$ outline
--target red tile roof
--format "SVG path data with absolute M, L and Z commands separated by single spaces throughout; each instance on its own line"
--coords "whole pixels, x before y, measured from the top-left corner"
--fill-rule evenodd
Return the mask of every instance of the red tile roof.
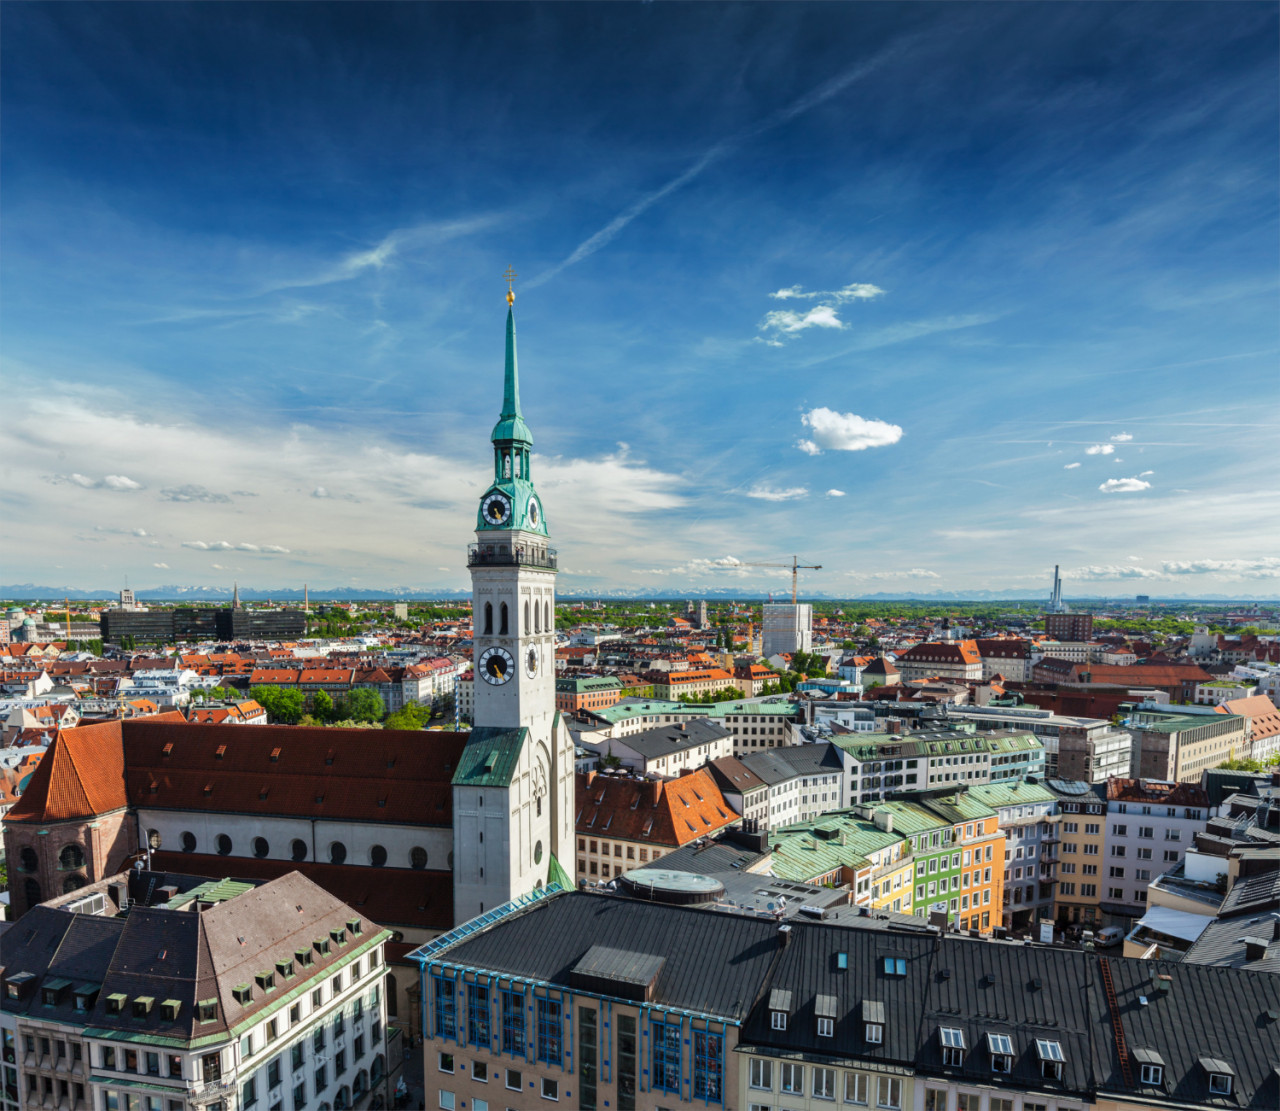
M 724 799 L 718 786 L 706 767 L 671 780 L 648 780 L 580 772 L 576 777 L 577 833 L 674 847 L 688 843 L 738 821 L 739 816 Z
M 1280 710 L 1266 695 L 1256 695 L 1249 697 L 1227 701 L 1216 707 L 1216 712 L 1243 716 L 1251 720 L 1251 739 L 1255 741 L 1272 737 L 1280 733 Z
M 121 721 L 115 720 L 60 731 L 37 768 L 20 800 L 6 816 L 6 821 L 47 822 L 91 817 L 111 812 L 127 806 Z M 175 720 L 185 723 L 180 713 L 158 715 L 158 720 Z
M 452 820 L 452 776 L 466 741 L 466 734 L 441 731 L 413 732 L 256 725 L 153 724 L 144 719 L 125 723 L 124 732 L 129 802 L 150 808 L 378 821 L 388 823 L 449 826 Z
M 152 853 L 152 868 L 181 874 L 249 880 L 269 880 L 296 871 L 378 924 L 385 926 L 447 930 L 453 927 L 452 873 L 448 871 L 396 869 L 390 870 L 361 865 L 340 865 L 312 862 L 230 857 L 161 850 Z

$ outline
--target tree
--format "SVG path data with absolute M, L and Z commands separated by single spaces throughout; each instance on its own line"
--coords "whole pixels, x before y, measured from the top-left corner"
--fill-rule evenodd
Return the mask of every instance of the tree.
M 301 691 L 294 688 L 283 688 L 272 685 L 259 685 L 251 688 L 250 696 L 265 709 L 271 722 L 277 724 L 297 724 L 302 717 L 304 709 L 304 699 Z
M 333 719 L 335 710 L 333 698 L 325 691 L 321 690 L 316 692 L 312 700 L 312 714 L 319 723 L 324 723 Z
M 425 728 L 431 720 L 431 708 L 423 706 L 414 701 L 410 701 L 400 709 L 388 715 L 384 723 L 384 728 L 402 730 L 419 730 Z
M 387 712 L 383 700 L 378 692 L 367 688 L 356 688 L 349 692 L 343 702 L 343 713 L 345 717 L 358 722 L 380 722 Z

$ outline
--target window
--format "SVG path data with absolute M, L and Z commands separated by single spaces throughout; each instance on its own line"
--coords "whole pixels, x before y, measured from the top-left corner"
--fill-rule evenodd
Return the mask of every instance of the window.
M 862 1105 L 866 1105 L 868 1101 L 869 1078 L 866 1074 L 852 1073 L 845 1073 L 844 1102 Z
M 1228 1096 L 1232 1094 L 1233 1086 L 1233 1077 L 1229 1074 L 1213 1072 L 1209 1076 L 1209 1089 L 1212 1094 L 1217 1095 Z
M 896 976 L 905 976 L 906 972 L 906 963 L 904 958 L 893 958 L 887 957 L 883 959 L 883 969 L 885 975 Z
M 1141 1082 L 1143 1086 L 1148 1086 L 1157 1087 L 1162 1085 L 1163 1079 L 1163 1066 L 1154 1064 L 1143 1064 L 1141 1067 Z
M 296 1043 L 291 1047 L 290 1054 L 290 1065 L 292 1070 L 296 1071 L 301 1069 L 304 1064 L 304 1057 L 305 1053 L 304 1046 L 300 1043 Z
M 561 1002 L 540 997 L 537 1001 L 537 1059 L 551 1064 L 560 1065 L 563 1058 L 561 1024 Z
M 257 1103 L 256 1077 L 248 1080 L 243 1084 L 241 1100 L 243 1106 L 247 1107 Z
M 829 1038 L 834 1036 L 834 1020 L 828 1017 L 819 1017 L 817 1020 L 817 1033 L 819 1037 L 827 1037 Z
M 281 1082 L 281 1059 L 277 1057 L 269 1063 L 267 1076 L 269 1089 L 273 1089 L 279 1086 Z
M 987 1034 L 988 1047 L 991 1055 L 992 1067 L 993 1072 L 1007 1073 L 1011 1071 L 1013 1056 L 1013 1048 L 1010 1036 L 1003 1034 Z
M 1175 842 L 1180 841 L 1181 830 L 1169 828 L 1165 830 L 1165 840 L 1168 841 Z
M 680 1028 L 677 1023 L 653 1021 L 650 1025 L 650 1034 L 652 1050 L 652 1087 L 663 1091 L 680 1093 Z
M 784 1061 L 780 1066 L 780 1090 L 784 1093 L 802 1095 L 804 1091 L 804 1065 Z
M 468 996 L 467 1004 L 468 1016 L 468 1041 L 473 1045 L 489 1046 L 491 1041 L 489 998 L 487 986 L 480 984 L 468 984 L 467 988 Z
M 785 1031 L 787 1027 L 787 1017 L 786 1012 L 776 1010 L 771 1012 L 771 1029 L 778 1031 Z
M 876 1022 L 869 1022 L 865 1024 L 865 1040 L 870 1044 L 877 1045 L 882 1044 L 883 1036 L 883 1024 Z
M 877 1107 L 895 1109 L 901 1108 L 901 1095 L 902 1083 L 900 1079 L 888 1077 L 878 1077 Z
M 442 1090 L 439 1093 L 439 1106 L 446 1111 L 455 1111 L 456 1104 L 454 1092 Z
M 943 1065 L 958 1067 L 963 1065 L 965 1043 L 963 1031 L 957 1028 L 941 1027 L 939 1033 L 942 1050 Z
M 693 1042 L 694 1081 L 693 1088 L 694 1098 L 711 1103 L 722 1103 L 723 1087 L 723 1039 L 721 1035 L 704 1030 L 694 1030 Z
M 558 1101 L 558 1082 L 553 1079 L 543 1078 L 541 1082 L 541 1095 L 543 1099 Z
M 505 1087 L 510 1090 L 519 1091 L 523 1091 L 522 1075 L 519 1071 L 512 1069 L 507 1069 L 505 1073 Z
M 504 990 L 500 993 L 502 997 L 502 1051 L 513 1056 L 525 1057 L 525 1028 L 523 1004 L 523 995 L 517 992 Z
M 1037 1054 L 1041 1062 L 1043 1078 L 1061 1080 L 1063 1065 L 1065 1059 L 1059 1042 L 1042 1039 L 1036 1039 Z
M 834 1069 L 816 1066 L 813 1070 L 813 1098 L 824 1100 L 835 1100 L 835 1094 L 836 1074 Z
M 925 1094 L 924 1111 L 947 1111 L 948 1101 L 948 1091 L 941 1089 L 925 1088 Z
M 754 1057 L 750 1059 L 749 1076 L 749 1086 L 754 1089 L 761 1090 L 772 1090 L 773 1084 L 772 1076 L 773 1070 L 773 1061 Z
M 597 1105 L 598 1047 L 597 1009 L 584 1007 L 579 1009 L 578 1040 L 578 1065 L 579 1079 L 578 1106 L 584 1111 L 594 1111 Z
M 435 980 L 436 993 L 435 1004 L 435 1023 L 437 1036 L 457 1040 L 456 1011 L 456 986 L 453 980 L 436 975 Z

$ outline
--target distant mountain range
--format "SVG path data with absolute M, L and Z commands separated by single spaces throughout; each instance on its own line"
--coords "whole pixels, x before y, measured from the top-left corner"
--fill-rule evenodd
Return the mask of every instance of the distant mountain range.
M 806 593 L 805 600 L 960 602 L 1004 601 L 1043 604 L 1047 600 L 1043 594 L 1023 591 L 964 590 L 959 591 L 885 592 L 854 595 L 838 595 L 821 592 Z M 760 601 L 768 596 L 766 592 L 717 587 L 700 590 L 621 590 L 572 592 L 561 595 L 561 599 L 670 600 L 700 599 Z M 310 590 L 312 602 L 378 600 L 454 600 L 470 597 L 470 590 L 438 590 L 395 586 L 382 589 L 365 589 L 345 587 Z M 119 590 L 84 590 L 27 583 L 0 585 L 0 600 L 56 602 L 66 599 L 81 601 L 115 600 Z M 231 588 L 174 584 L 148 588 L 135 588 L 138 601 L 166 601 L 208 605 L 227 604 L 233 595 Z M 1276 595 L 1174 594 L 1152 596 L 1152 602 L 1274 602 L 1280 599 Z M 239 591 L 242 600 L 260 601 L 301 602 L 305 592 L 296 588 L 257 589 L 242 586 Z M 1133 601 L 1134 593 L 1108 595 L 1073 594 L 1065 600 L 1085 603 Z M 775 601 L 786 601 L 786 592 L 775 591 Z

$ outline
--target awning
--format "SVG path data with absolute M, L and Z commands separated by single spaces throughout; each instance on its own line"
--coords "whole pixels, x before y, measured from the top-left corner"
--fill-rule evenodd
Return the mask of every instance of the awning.
M 1159 933 L 1191 942 L 1197 940 L 1214 919 L 1210 917 L 1165 907 L 1150 907 L 1136 926 L 1139 930 L 1144 928 Z

